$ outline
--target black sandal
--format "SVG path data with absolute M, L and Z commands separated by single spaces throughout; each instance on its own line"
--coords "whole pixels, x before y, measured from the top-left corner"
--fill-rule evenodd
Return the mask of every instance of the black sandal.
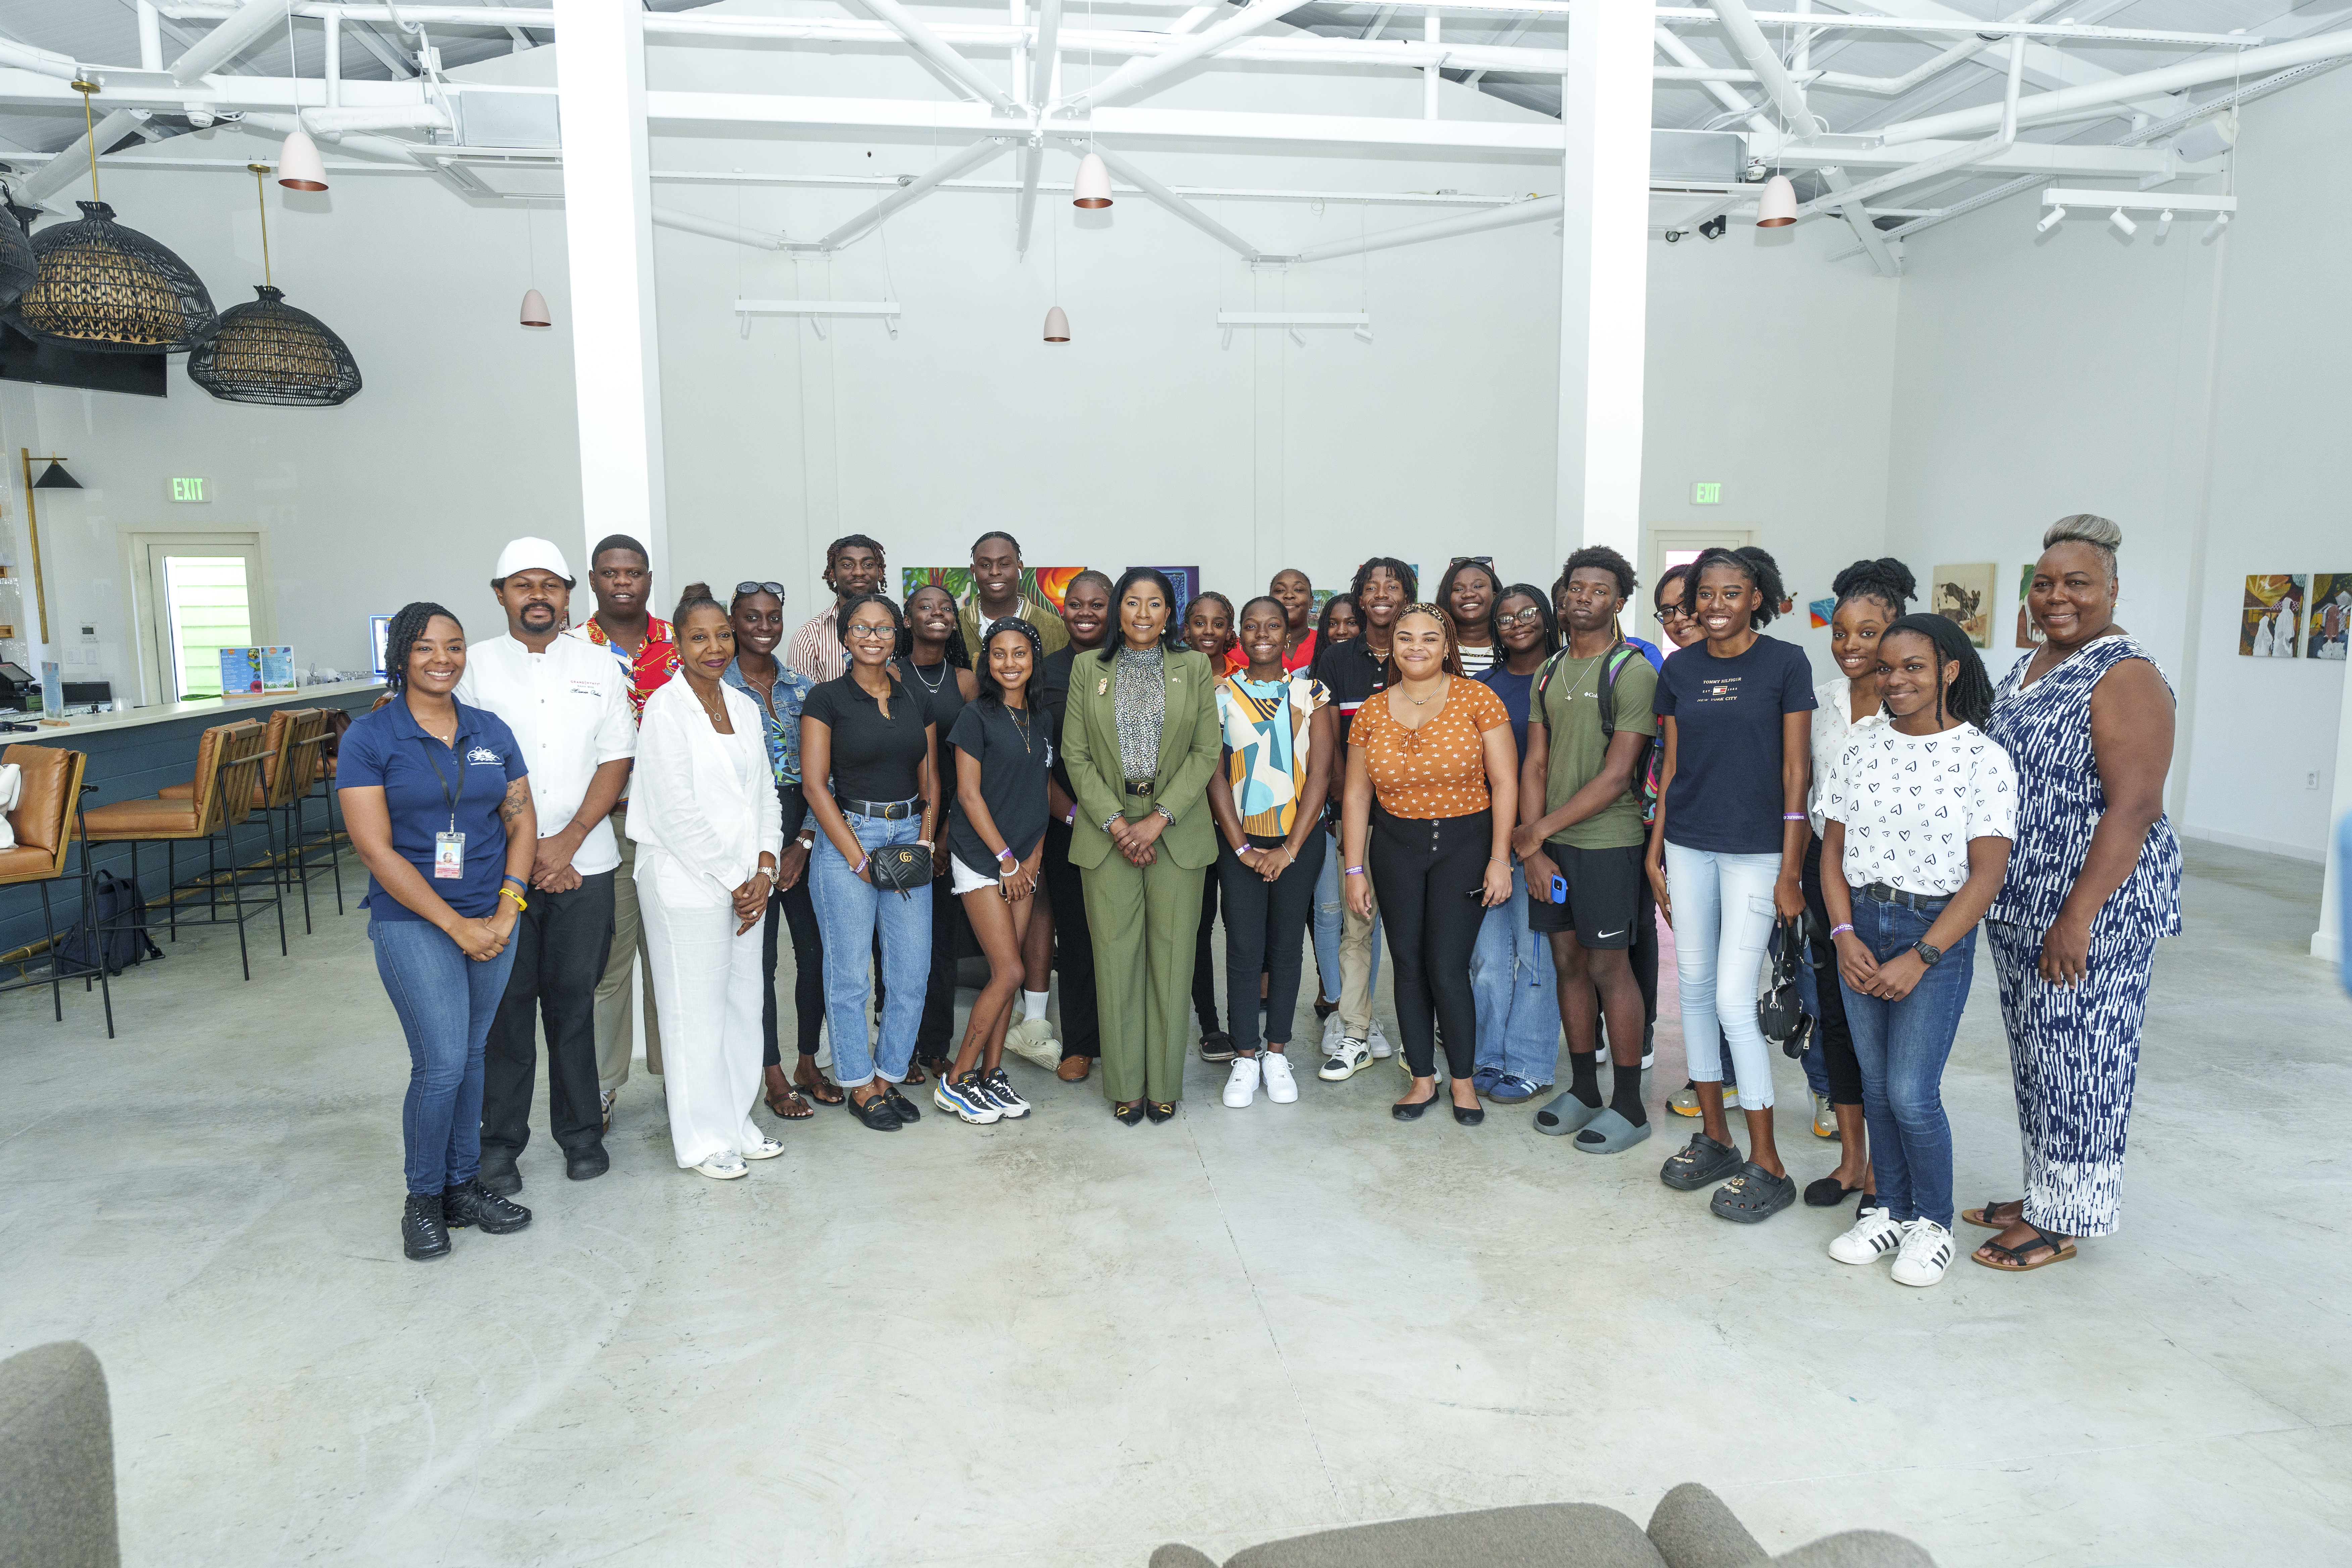
M 2004 1230 L 2013 1224 L 2022 1222 L 2024 1199 L 2016 1200 L 2002 1200 L 1989 1202 L 1979 1207 L 1960 1211 L 1959 1217 L 1964 1221 L 1979 1227 Z M 2012 1220 L 2000 1220 L 1992 1217 L 1992 1211 L 2004 1206 L 2012 1202 L 2018 1205 L 2018 1215 Z
M 2075 1258 L 2078 1254 L 2074 1240 L 2049 1233 L 2025 1221 L 2033 1234 L 2032 1239 L 2013 1247 L 1990 1241 L 1970 1255 L 1974 1261 L 1999 1271 L 2012 1272 L 2029 1271 Z M 2000 1255 L 2007 1262 L 1993 1262 L 1981 1256 L 1985 1251 Z M 2046 1249 L 2051 1255 L 2028 1262 L 2029 1256 Z

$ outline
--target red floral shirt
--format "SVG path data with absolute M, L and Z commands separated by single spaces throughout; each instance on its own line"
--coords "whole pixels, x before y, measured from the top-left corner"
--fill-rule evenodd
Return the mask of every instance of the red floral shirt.
M 651 692 L 667 683 L 681 666 L 671 624 L 649 615 L 647 637 L 634 658 L 609 638 L 592 615 L 587 621 L 568 629 L 567 635 L 607 649 L 621 664 L 629 679 L 629 700 L 635 716 L 641 721 L 645 703 Z

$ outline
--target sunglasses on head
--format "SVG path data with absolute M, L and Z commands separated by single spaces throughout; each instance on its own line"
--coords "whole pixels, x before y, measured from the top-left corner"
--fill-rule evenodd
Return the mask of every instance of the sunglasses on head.
M 773 582 L 746 582 L 736 584 L 735 594 L 739 596 L 762 592 L 772 595 L 782 603 L 786 595 L 782 584 Z
M 1476 555 L 1473 556 L 1455 556 L 1449 561 L 1449 568 L 1467 563 L 1491 568 L 1494 558 L 1490 555 Z

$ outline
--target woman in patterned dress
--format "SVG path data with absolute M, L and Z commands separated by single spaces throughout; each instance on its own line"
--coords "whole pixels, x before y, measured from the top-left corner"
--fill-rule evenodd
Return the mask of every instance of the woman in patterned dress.
M 1989 911 L 1987 931 L 2009 1038 L 2024 1152 L 2025 1197 L 1962 1212 L 1962 1218 L 1999 1233 L 1972 1255 L 1984 1266 L 2018 1272 L 2075 1257 L 2075 1239 L 2116 1230 L 2126 1131 L 2157 940 L 2179 931 L 2180 845 L 2161 806 L 2174 736 L 2174 696 L 2150 653 L 2114 623 L 2121 529 L 2104 518 L 2077 513 L 2051 525 L 2028 590 L 2028 611 L 2047 642 L 2016 665 L 1999 686 L 1990 733 L 2010 751 L 2021 779 L 2019 826 L 2004 887 Z

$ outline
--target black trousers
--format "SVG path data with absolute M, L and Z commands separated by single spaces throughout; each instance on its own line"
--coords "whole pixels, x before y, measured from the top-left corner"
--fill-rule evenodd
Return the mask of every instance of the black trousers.
M 1227 1026 L 1238 1051 L 1255 1051 L 1260 1043 L 1257 990 L 1260 974 L 1267 975 L 1265 1038 L 1269 1043 L 1286 1045 L 1291 1037 L 1302 973 L 1307 929 L 1314 910 L 1316 884 L 1324 858 L 1328 835 L 1313 833 L 1301 856 L 1272 884 L 1244 864 L 1229 847 L 1220 854 L 1216 880 L 1223 882 L 1226 931 Z M 1263 849 L 1279 847 L 1284 838 L 1252 837 L 1248 841 Z
M 1436 1033 L 1442 1034 L 1451 1074 L 1466 1079 L 1474 1071 L 1476 1026 L 1469 965 L 1485 913 L 1480 896 L 1492 847 L 1491 812 L 1433 820 L 1395 817 L 1374 805 L 1367 861 L 1386 927 L 1395 1005 L 1407 1063 L 1415 1078 L 1433 1075 Z
M 509 979 L 488 1033 L 485 1052 L 481 1136 L 485 1168 L 509 1166 L 529 1142 L 529 1121 L 537 1075 L 537 1037 L 542 1024 L 547 1043 L 550 1131 L 555 1142 L 569 1153 L 593 1150 L 602 1144 L 602 1116 L 594 1023 L 594 992 L 604 972 L 614 931 L 614 871 L 584 877 L 580 887 L 561 894 L 532 890 L 510 936 L 515 954 Z
M 1048 823 L 1041 863 L 1042 878 L 1054 919 L 1055 966 L 1061 974 L 1061 1042 L 1063 1057 L 1099 1058 L 1100 1051 L 1099 1007 L 1096 986 L 1094 956 L 1084 901 L 1082 873 L 1069 860 L 1072 827 L 1055 819 Z
M 1843 1005 L 1833 944 L 1824 940 L 1809 954 L 1820 1003 L 1820 1027 L 1824 1071 L 1830 1084 L 1830 1100 L 1834 1105 L 1860 1105 L 1864 1103 L 1863 1082 Z M 1801 872 L 1801 887 L 1808 907 L 1825 933 L 1831 925 L 1822 891 L 1822 840 L 1815 835 L 1809 843 Z
M 919 1062 L 952 1058 L 954 1039 L 954 1002 L 957 969 L 958 922 L 964 919 L 960 897 L 951 892 L 951 875 L 935 879 L 931 891 L 931 952 L 924 1002 L 916 1037 L 915 1057 Z M 937 864 L 945 866 L 948 858 L 942 849 Z
M 1192 985 L 1193 1006 L 1203 1036 L 1218 1031 L 1213 965 L 1212 958 L 1212 932 L 1217 918 L 1221 876 L 1213 873 L 1204 879 L 1201 921 L 1198 930 Z M 1230 949 L 1231 932 L 1229 926 L 1228 938 Z M 1249 989 L 1255 991 L 1255 981 Z
M 798 1055 L 811 1058 L 817 1052 L 824 1013 L 822 948 L 806 870 L 792 889 L 772 896 L 763 921 L 762 954 L 765 983 L 762 993 L 763 1067 L 780 1065 L 779 1014 L 775 994 L 775 973 L 779 957 L 779 925 L 788 929 L 795 961 L 795 1005 Z M 803 791 L 799 784 L 777 785 L 783 843 L 791 844 L 807 817 Z

